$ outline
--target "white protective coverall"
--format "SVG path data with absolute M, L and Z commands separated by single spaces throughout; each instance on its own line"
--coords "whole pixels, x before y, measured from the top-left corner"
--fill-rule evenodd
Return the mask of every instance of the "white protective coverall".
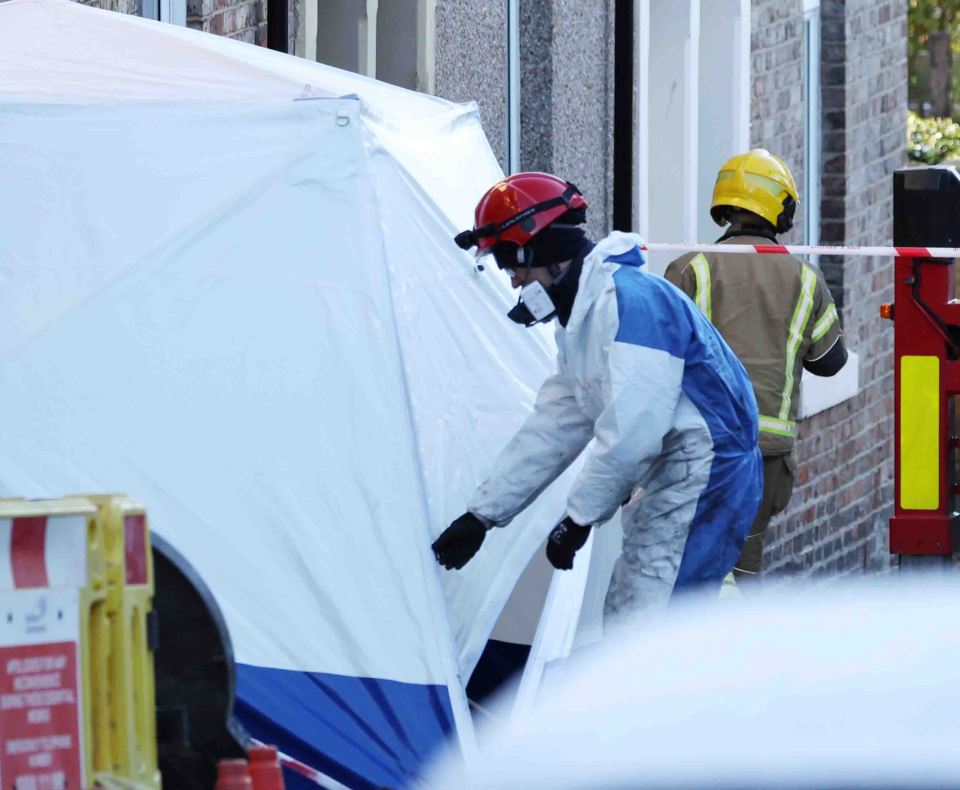
M 758 446 L 758 411 L 751 384 L 743 366 L 694 303 L 670 282 L 646 272 L 638 235 L 615 232 L 598 244 L 584 260 L 577 294 L 566 328 L 557 323 L 558 369 L 541 387 L 533 412 L 499 457 L 488 479 L 476 491 L 467 509 L 492 526 L 505 526 L 576 458 L 592 439 L 596 441 L 569 494 L 567 514 L 578 524 L 599 526 L 611 518 L 626 499 L 637 492 L 623 512 L 624 545 L 606 598 L 606 616 L 666 604 L 675 589 L 720 584 L 733 567 L 760 502 L 762 487 L 762 461 Z

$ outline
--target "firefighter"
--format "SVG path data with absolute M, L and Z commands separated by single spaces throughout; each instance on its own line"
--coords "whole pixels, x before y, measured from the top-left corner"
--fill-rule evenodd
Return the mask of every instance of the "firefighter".
M 738 583 L 760 576 L 764 537 L 771 518 L 785 509 L 793 490 L 795 466 L 793 448 L 796 431 L 797 405 L 802 368 L 820 376 L 835 376 L 848 360 L 836 308 L 820 270 L 788 254 L 686 254 L 670 264 L 664 276 L 693 299 L 744 364 L 750 376 L 759 407 L 760 446 L 764 459 L 764 491 L 762 503 L 734 572 Z M 759 245 L 778 244 L 777 236 L 790 230 L 800 197 L 787 165 L 764 149 L 755 149 L 731 159 L 719 170 L 713 193 L 710 215 L 719 226 L 728 226 L 718 243 Z
M 546 555 L 555 568 L 568 570 L 593 528 L 605 523 L 628 498 L 623 511 L 624 544 L 605 603 L 608 616 L 666 603 L 673 591 L 698 586 L 718 588 L 737 558 L 761 498 L 762 463 L 757 444 L 757 407 L 746 371 L 710 323 L 687 297 L 661 278 L 647 274 L 639 236 L 617 232 L 594 245 L 582 230 L 587 202 L 576 187 L 550 174 L 521 172 L 495 185 L 481 199 L 475 211 L 475 228 L 456 237 L 460 247 L 491 255 L 521 292 L 508 317 L 525 326 L 554 320 L 558 350 L 557 371 L 542 385 L 532 414 L 505 448 L 461 515 L 436 539 L 432 550 L 446 569 L 461 569 L 479 549 L 489 528 L 504 527 L 576 459 L 592 439 L 593 447 L 568 496 L 565 518 L 549 533 Z

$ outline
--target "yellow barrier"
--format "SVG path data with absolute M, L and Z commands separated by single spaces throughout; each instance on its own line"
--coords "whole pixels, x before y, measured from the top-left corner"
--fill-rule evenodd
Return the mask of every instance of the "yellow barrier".
M 151 788 L 160 788 L 160 777 L 157 766 L 154 663 L 148 633 L 154 591 L 151 547 L 145 511 L 137 501 L 125 496 L 93 497 L 89 499 L 98 506 L 104 522 L 108 585 L 107 613 L 110 623 L 109 682 L 110 712 L 109 727 L 95 732 L 95 738 L 109 743 L 110 764 L 99 769 Z
M 15 765 L 4 765 L 0 755 L 0 774 L 22 776 L 60 773 L 73 788 L 79 771 L 83 788 L 102 786 L 108 779 L 146 790 L 158 790 L 162 786 L 157 764 L 153 657 L 147 633 L 153 597 L 153 568 L 146 514 L 136 501 L 124 496 L 75 496 L 57 500 L 0 499 L 0 529 L 9 531 L 8 563 L 0 571 L 0 603 L 9 611 L 7 632 L 0 632 L 0 648 L 6 660 L 0 682 L 11 684 L 11 701 L 23 708 L 0 735 L 0 742 L 15 740 L 20 751 L 36 749 Z M 41 664 L 65 668 L 58 676 L 57 701 L 43 707 L 42 696 L 28 692 L 55 676 L 36 674 Z M 53 742 L 44 728 L 45 719 L 61 744 L 75 732 L 78 742 L 69 750 L 43 752 L 44 744 Z M 44 612 L 50 622 L 49 635 L 31 634 L 26 625 L 31 613 Z M 75 664 L 79 679 L 78 700 L 73 697 L 76 680 L 71 680 L 69 668 Z M 47 610 L 61 611 L 59 624 Z M 16 631 L 18 615 L 26 626 Z

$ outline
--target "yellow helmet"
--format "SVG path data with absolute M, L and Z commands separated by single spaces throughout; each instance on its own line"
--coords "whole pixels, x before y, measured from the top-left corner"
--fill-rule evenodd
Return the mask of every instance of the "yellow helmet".
M 792 174 L 784 162 L 764 149 L 758 148 L 734 157 L 724 164 L 718 174 L 713 193 L 711 208 L 711 216 L 718 225 L 728 224 L 728 208 L 735 208 L 749 211 L 761 217 L 772 225 L 778 233 L 784 233 L 791 228 L 799 196 Z

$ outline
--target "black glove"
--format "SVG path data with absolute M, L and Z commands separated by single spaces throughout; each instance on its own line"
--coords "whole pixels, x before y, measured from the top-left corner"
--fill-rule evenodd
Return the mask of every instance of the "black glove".
M 438 562 L 447 569 L 461 569 L 476 553 L 482 545 L 486 532 L 486 527 L 473 513 L 467 512 L 455 520 L 437 539 L 431 546 Z
M 576 523 L 568 516 L 553 529 L 549 536 L 546 548 L 546 555 L 550 563 L 556 568 L 562 570 L 568 570 L 572 568 L 575 554 L 586 543 L 592 526 L 582 526 Z

